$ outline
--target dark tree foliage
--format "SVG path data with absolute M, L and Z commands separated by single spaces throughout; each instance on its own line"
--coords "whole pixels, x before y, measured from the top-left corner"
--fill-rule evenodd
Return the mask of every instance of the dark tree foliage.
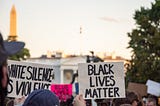
M 128 48 L 131 48 L 132 50 L 132 55 L 130 63 L 127 68 L 127 75 L 126 80 L 131 82 L 146 83 L 147 80 L 150 79 L 155 81 L 160 82 L 160 0 L 155 0 L 155 2 L 151 4 L 151 8 L 147 8 L 141 7 L 141 9 L 136 11 L 134 17 L 136 24 L 136 28 L 131 31 L 133 32 L 128 33 L 128 36 L 130 39 Z

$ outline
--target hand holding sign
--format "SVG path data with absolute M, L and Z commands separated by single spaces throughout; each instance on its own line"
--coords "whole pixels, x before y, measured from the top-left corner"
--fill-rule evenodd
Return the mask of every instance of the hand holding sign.
M 77 95 L 74 100 L 73 102 L 73 106 L 86 106 L 86 104 L 85 100 L 84 100 L 82 95 Z

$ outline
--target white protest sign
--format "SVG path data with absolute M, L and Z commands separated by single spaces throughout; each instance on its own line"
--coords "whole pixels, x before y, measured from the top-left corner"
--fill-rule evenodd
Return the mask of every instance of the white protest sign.
M 8 63 L 9 80 L 8 91 L 8 97 L 19 97 L 26 96 L 32 92 L 33 90 L 40 89 L 49 89 L 49 86 L 54 83 L 55 79 L 55 77 L 56 67 L 55 67 L 52 65 L 39 64 L 26 62 L 13 61 L 9 60 Z
M 79 94 L 83 94 L 83 95 L 85 99 L 89 99 L 93 98 L 95 99 L 112 98 L 124 98 L 125 96 L 125 91 L 124 74 L 124 67 L 123 62 L 102 62 L 100 63 L 86 63 L 78 64 L 78 75 L 79 75 L 78 79 L 79 83 Z
M 146 84 L 148 86 L 147 93 L 157 96 L 160 96 L 160 83 L 150 80 L 148 80 Z

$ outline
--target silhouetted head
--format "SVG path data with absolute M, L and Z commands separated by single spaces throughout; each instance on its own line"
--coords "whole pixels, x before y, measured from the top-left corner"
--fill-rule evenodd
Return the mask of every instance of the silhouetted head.
M 8 56 L 12 55 L 18 52 L 23 48 L 25 44 L 22 42 L 18 42 L 16 41 L 12 42 L 4 41 L 2 36 L 0 32 L 0 105 L 3 106 L 4 104 L 4 100 L 7 94 L 7 87 L 9 80 L 8 75 L 7 64 L 7 60 Z
M 48 90 L 36 90 L 34 91 L 28 96 L 23 105 L 24 106 L 59 106 L 59 100 L 57 96 L 52 92 Z

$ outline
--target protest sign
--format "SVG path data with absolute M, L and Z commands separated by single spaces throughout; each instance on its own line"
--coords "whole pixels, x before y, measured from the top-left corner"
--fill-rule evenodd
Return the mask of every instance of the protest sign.
M 78 76 L 79 86 L 79 94 L 83 94 L 83 95 L 85 99 L 89 99 L 93 98 L 95 99 L 112 98 L 121 98 L 125 97 L 125 91 L 124 74 L 124 69 L 123 62 L 101 62 L 99 63 L 86 63 L 78 64 L 78 70 L 79 78 Z
M 130 92 L 134 92 L 140 94 L 140 96 L 147 96 L 147 86 L 145 84 L 141 84 L 137 83 L 129 82 L 127 90 Z
M 146 86 L 147 85 L 148 86 L 147 93 L 157 96 L 160 96 L 160 83 L 150 80 L 147 80 Z
M 65 101 L 70 98 L 71 98 L 72 94 L 72 84 L 52 84 L 50 88 L 52 92 L 54 92 L 59 98 L 59 100 L 64 101 Z
M 49 89 L 49 86 L 54 83 L 55 79 L 55 75 L 56 69 L 55 67 L 51 65 L 39 64 L 26 62 L 12 61 L 8 61 L 9 80 L 8 91 L 8 97 L 19 97 L 26 96 L 32 92 L 33 90 L 40 89 Z

